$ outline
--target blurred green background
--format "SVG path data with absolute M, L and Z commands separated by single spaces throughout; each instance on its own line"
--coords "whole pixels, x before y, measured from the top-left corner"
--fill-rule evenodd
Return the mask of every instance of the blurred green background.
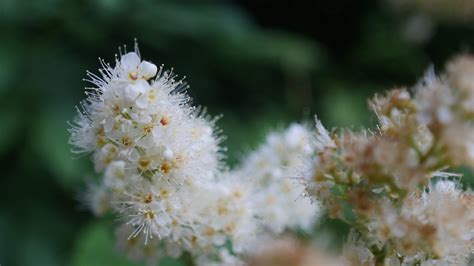
M 249 150 L 258 144 L 269 130 L 284 126 L 291 121 L 312 120 L 315 113 L 329 126 L 347 126 L 356 128 L 373 123 L 366 107 L 366 98 L 376 92 L 398 85 L 413 84 L 431 63 L 439 70 L 448 58 L 455 53 L 471 50 L 474 43 L 474 25 L 467 19 L 452 21 L 443 17 L 439 19 L 416 9 L 393 8 L 388 2 L 363 0 L 315 1 L 205 1 L 84 0 L 78 1 L 43 0 L 34 1 L 0 0 L 0 165 L 2 170 L 0 182 L 0 262 L 1 266 L 18 265 L 131 265 L 114 250 L 113 234 L 110 228 L 114 218 L 103 221 L 95 218 L 81 204 L 79 199 L 85 183 L 95 177 L 87 157 L 73 158 L 68 143 L 67 121 L 73 119 L 76 106 L 83 97 L 85 70 L 95 71 L 99 67 L 98 56 L 112 62 L 118 46 L 125 44 L 132 48 L 134 38 L 138 39 L 142 56 L 146 59 L 176 70 L 179 75 L 186 75 L 195 104 L 207 106 L 211 115 L 224 115 L 218 124 L 227 136 L 228 162 L 233 165 Z

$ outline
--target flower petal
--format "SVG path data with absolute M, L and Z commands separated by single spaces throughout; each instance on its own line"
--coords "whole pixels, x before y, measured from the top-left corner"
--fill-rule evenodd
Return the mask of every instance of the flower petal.
M 121 67 L 125 70 L 129 70 L 136 69 L 140 63 L 140 59 L 138 55 L 134 52 L 131 52 L 126 54 L 121 57 Z
M 156 75 L 157 71 L 157 66 L 149 62 L 145 61 L 144 61 L 139 64 L 138 69 L 139 73 L 146 79 L 148 79 Z

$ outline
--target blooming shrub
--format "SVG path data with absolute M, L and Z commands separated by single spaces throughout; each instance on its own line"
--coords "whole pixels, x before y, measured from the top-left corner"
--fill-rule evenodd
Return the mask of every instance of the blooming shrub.
M 99 216 L 111 211 L 120 218 L 116 230 L 118 246 L 131 258 L 153 262 L 164 256 L 180 257 L 190 263 L 205 265 L 274 265 L 274 261 L 287 261 L 293 265 L 373 265 L 466 264 L 474 249 L 474 224 L 473 195 L 471 191 L 463 191 L 457 181 L 448 178 L 459 176 L 447 171 L 449 167 L 474 166 L 474 58 L 462 55 L 448 64 L 446 73 L 437 78 L 431 69 L 422 81 L 411 89 L 399 88 L 373 98 L 369 103 L 379 122 L 376 129 L 354 132 L 347 130 L 327 131 L 318 119 L 315 128 L 302 124 L 292 124 L 288 129 L 270 133 L 265 142 L 233 169 L 228 169 L 223 162 L 224 150 L 219 146 L 222 139 L 213 119 L 200 108 L 191 106 L 185 91 L 186 85 L 171 72 L 142 59 L 136 46 L 135 51 L 119 55 L 113 67 L 101 60 L 100 75 L 88 73 L 89 80 L 95 87 L 86 89 L 87 99 L 82 103 L 71 131 L 71 142 L 75 147 L 74 152 L 91 154 L 100 182 L 92 186 L 86 198 L 92 211 Z M 311 233 L 323 212 L 350 225 L 352 230 L 340 257 L 330 256 L 289 238 L 274 242 L 275 238 L 284 233 L 301 232 Z

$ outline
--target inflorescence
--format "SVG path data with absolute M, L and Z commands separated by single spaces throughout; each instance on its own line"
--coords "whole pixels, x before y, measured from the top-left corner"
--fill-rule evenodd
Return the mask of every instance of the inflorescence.
M 205 113 L 202 108 L 193 107 L 185 91 L 187 85 L 173 73 L 141 59 L 137 46 L 134 51 L 118 55 L 114 67 L 100 60 L 102 67 L 99 75 L 88 72 L 88 80 L 94 87 L 86 89 L 87 99 L 82 102 L 70 132 L 74 152 L 91 154 L 95 169 L 100 178 L 98 183 L 91 186 L 85 198 L 94 214 L 99 215 L 111 212 L 120 217 L 116 230 L 118 246 L 132 258 L 153 262 L 165 256 L 185 258 L 198 265 L 266 265 L 272 261 L 286 261 L 294 265 L 465 265 L 474 251 L 474 194 L 469 190 L 463 190 L 452 168 L 461 166 L 474 167 L 474 58 L 460 55 L 447 65 L 446 72 L 437 77 L 431 69 L 414 88 L 398 88 L 370 100 L 370 107 L 379 120 L 376 129 L 357 132 L 342 129 L 327 131 L 318 119 L 314 129 L 306 124 L 292 124 L 288 129 L 270 133 L 263 144 L 245 157 L 241 165 L 229 170 L 223 162 L 224 150 L 220 145 L 223 139 L 215 125 L 216 120 Z M 347 223 L 352 229 L 341 255 L 330 255 L 290 237 L 274 240 L 279 235 L 300 231 L 310 235 L 323 213 Z

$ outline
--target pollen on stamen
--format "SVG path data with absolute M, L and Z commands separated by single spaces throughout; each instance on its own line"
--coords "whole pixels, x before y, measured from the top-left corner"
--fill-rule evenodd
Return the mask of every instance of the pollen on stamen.
M 145 158 L 141 158 L 138 162 L 140 168 L 143 169 L 148 169 L 151 163 L 151 161 L 149 159 Z
M 209 237 L 213 236 L 216 232 L 212 227 L 207 227 L 205 231 L 205 235 Z
M 150 194 L 148 194 L 144 196 L 144 201 L 143 199 L 144 203 L 150 204 L 148 203 L 151 203 L 153 200 L 153 196 L 150 192 Z
M 169 124 L 169 118 L 165 117 L 162 117 L 160 120 L 160 124 L 163 126 L 165 126 Z
M 121 142 L 124 146 L 128 147 L 132 145 L 133 142 L 131 138 L 127 136 L 123 136 L 125 137 L 122 137 Z
M 145 135 L 146 135 L 152 132 L 152 131 L 154 127 L 154 125 L 152 124 L 147 124 L 149 125 L 145 125 L 143 130 L 144 130 Z
M 138 78 L 138 73 L 135 71 L 131 71 L 133 72 L 130 72 L 128 76 L 129 78 L 129 79 L 133 80 L 137 80 Z
M 144 212 L 143 215 L 146 219 L 154 220 L 153 219 L 155 218 L 155 214 L 154 211 L 150 210 L 148 210 Z
M 160 190 L 160 196 L 165 199 L 168 198 L 169 194 L 169 191 L 163 188 L 161 189 Z
M 148 100 L 151 102 L 157 101 L 156 100 L 157 98 L 155 93 L 153 90 L 149 92 L 147 96 L 148 96 Z
M 165 162 L 161 164 L 160 167 L 160 171 L 165 174 L 167 174 L 171 171 L 172 167 L 169 163 Z
M 120 113 L 121 109 L 120 111 L 120 106 L 116 104 L 112 106 L 112 111 L 117 114 Z

